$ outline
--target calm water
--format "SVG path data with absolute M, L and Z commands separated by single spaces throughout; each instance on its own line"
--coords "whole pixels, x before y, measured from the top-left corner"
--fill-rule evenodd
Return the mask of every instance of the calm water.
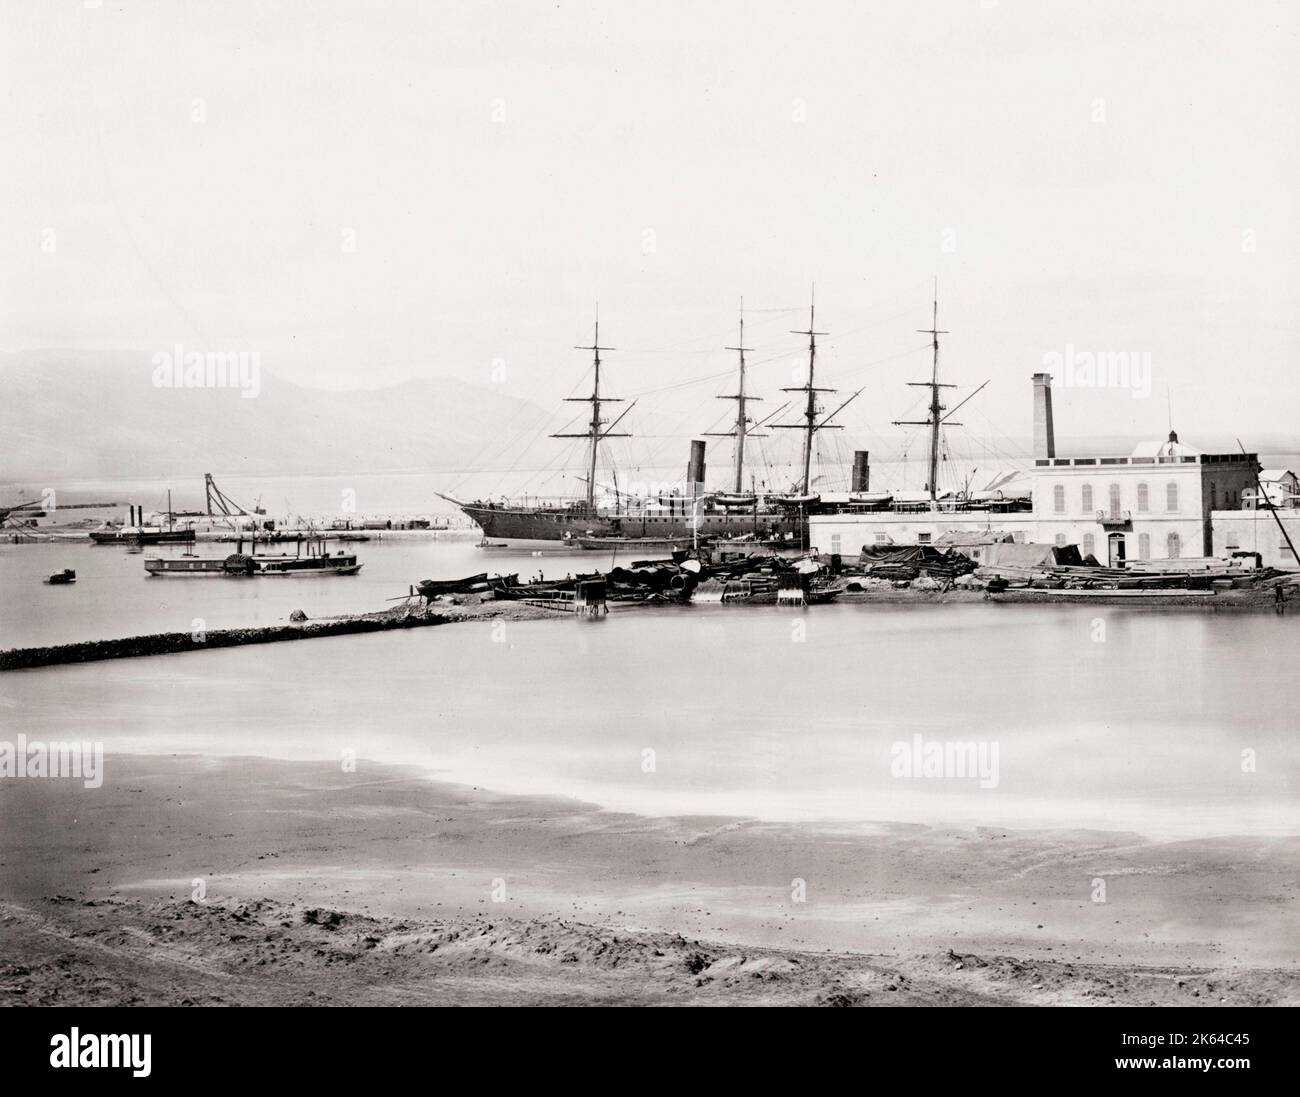
M 194 620 L 201 619 L 209 629 L 282 623 L 299 607 L 311 617 L 372 611 L 403 595 L 420 579 L 461 577 L 486 571 L 562 577 L 565 573 L 608 568 L 610 554 L 576 551 L 559 546 L 538 552 L 477 548 L 473 540 L 392 539 L 328 544 L 327 550 L 355 552 L 364 567 L 356 576 L 310 576 L 241 580 L 206 577 L 148 577 L 143 562 L 149 556 L 180 557 L 188 551 L 202 557 L 221 557 L 236 551 L 236 544 L 200 542 L 195 546 L 147 546 L 142 553 L 78 542 L 17 545 L 0 543 L 0 648 L 125 636 L 162 631 L 190 631 Z M 77 571 L 75 586 L 48 586 L 41 580 L 64 567 Z M 294 552 L 293 546 L 271 548 L 273 552 Z
M 1122 828 L 1158 835 L 1296 832 L 1299 767 L 1290 681 L 1300 616 L 977 604 L 947 607 L 829 606 L 805 610 L 709 606 L 616 611 L 604 620 L 489 623 L 0 674 L 0 717 L 8 734 L 103 740 L 107 751 L 198 752 L 326 759 L 353 749 L 361 759 L 418 765 L 450 779 L 506 792 L 556 794 L 641 813 L 749 814 L 771 819 L 897 820 L 935 823 Z M 144 579 L 141 555 L 77 546 L 0 547 L 0 646 L 173 628 L 275 621 L 301 606 L 310 615 L 371 608 L 417 579 L 493 570 L 562 572 L 609 563 L 594 553 L 546 556 L 421 541 L 359 544 L 366 567 L 358 578 L 226 581 Z M 928 741 L 977 740 L 998 743 L 998 786 L 988 790 L 961 776 L 906 780 L 891 775 L 892 746 L 919 733 Z M 82 580 L 71 589 L 40 586 L 39 576 L 62 566 L 76 567 Z M 1255 773 L 1242 773 L 1242 751 L 1255 751 Z

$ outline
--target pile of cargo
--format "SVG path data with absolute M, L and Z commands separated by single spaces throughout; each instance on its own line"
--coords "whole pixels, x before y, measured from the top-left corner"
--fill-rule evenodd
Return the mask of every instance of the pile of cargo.
M 976 565 L 969 557 L 951 548 L 941 550 L 931 545 L 919 544 L 912 546 L 893 546 L 863 547 L 856 566 L 847 568 L 848 573 L 896 582 L 916 580 L 923 577 L 941 581 L 952 581 L 973 571 Z
M 1210 558 L 1153 561 L 1143 560 L 1129 561 L 1123 568 L 1040 563 L 1026 564 L 992 562 L 981 565 L 974 572 L 976 578 L 988 581 L 1001 580 L 1011 588 L 1022 587 L 1045 590 L 1152 591 L 1213 591 L 1255 589 L 1262 583 L 1286 574 L 1271 568 L 1258 566 L 1255 557 Z

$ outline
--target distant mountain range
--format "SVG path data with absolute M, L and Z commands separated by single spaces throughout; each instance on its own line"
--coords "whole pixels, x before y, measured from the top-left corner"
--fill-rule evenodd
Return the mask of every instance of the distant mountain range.
M 462 470 L 484 470 L 494 484 L 512 462 L 551 460 L 562 451 L 527 445 L 578 414 L 570 404 L 549 409 L 510 395 L 504 386 L 476 385 L 449 378 L 420 379 L 378 389 L 332 391 L 293 384 L 262 368 L 257 398 L 244 398 L 238 388 L 158 387 L 152 351 L 39 350 L 0 354 L 0 483 L 37 483 L 95 480 L 188 481 L 206 473 L 259 477 L 326 476 L 409 471 L 448 475 L 448 482 L 460 482 Z M 652 440 L 666 476 L 684 471 L 688 439 L 709 425 L 702 414 L 689 415 L 691 398 L 679 397 L 676 405 L 643 409 L 635 430 Z M 1058 453 L 1065 455 L 1128 454 L 1139 437 L 1066 437 L 1058 432 Z M 1297 464 L 1298 438 L 1244 437 L 1243 442 L 1270 463 Z M 883 475 L 894 439 L 860 437 L 848 429 L 842 449 L 870 448 L 874 465 Z M 1002 438 L 998 445 L 1012 465 L 1032 462 L 1029 438 Z M 1235 452 L 1234 438 L 1188 436 L 1184 440 L 1211 452 Z M 708 463 L 716 475 L 730 460 L 730 442 L 711 438 Z M 971 458 L 981 467 L 980 482 L 993 474 L 1000 462 Z M 783 451 L 774 439 L 771 452 L 793 459 L 795 437 Z M 581 431 L 580 419 L 563 429 Z M 651 476 L 650 466 L 631 475 Z M 508 475 L 502 490 L 515 490 Z M 487 481 L 475 481 L 471 494 Z
M 160 479 L 192 478 L 204 471 L 259 475 L 339 474 L 409 469 L 450 471 L 499 456 L 504 445 L 547 424 L 551 415 L 535 404 L 492 388 L 449 379 L 420 379 L 376 390 L 330 391 L 297 386 L 261 368 L 256 398 L 243 397 L 238 388 L 159 387 L 151 352 L 101 352 L 44 350 L 0 354 L 0 480 Z

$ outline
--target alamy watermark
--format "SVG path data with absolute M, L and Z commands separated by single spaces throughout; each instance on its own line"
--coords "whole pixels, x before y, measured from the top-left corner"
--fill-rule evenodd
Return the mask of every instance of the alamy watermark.
M 0 778 L 80 778 L 87 789 L 98 789 L 103 781 L 103 742 L 53 741 L 27 740 L 27 736 L 19 734 L 16 742 L 0 741 Z
M 1052 375 L 1053 383 L 1064 387 L 1129 389 L 1133 398 L 1146 398 L 1151 395 L 1152 375 L 1152 354 L 1148 351 L 1080 351 L 1072 344 L 1067 344 L 1064 352 L 1050 351 L 1043 355 L 1043 366 Z
M 212 352 L 187 351 L 178 343 L 172 350 L 155 352 L 151 360 L 153 366 L 152 381 L 155 388 L 223 388 L 238 389 L 242 398 L 256 398 L 260 393 L 260 356 L 259 352 L 231 351 Z
M 129 1069 L 134 1077 L 145 1078 L 151 1075 L 151 1034 L 109 1034 L 83 1033 L 73 1026 L 68 1034 L 58 1033 L 51 1037 L 49 1063 L 52 1068 L 59 1069 L 76 1068 Z
M 896 741 L 892 746 L 891 776 L 902 779 L 933 778 L 978 779 L 980 789 L 993 789 L 999 785 L 999 745 L 997 741 L 984 740 L 961 742 L 926 740 L 919 732 L 909 741 Z

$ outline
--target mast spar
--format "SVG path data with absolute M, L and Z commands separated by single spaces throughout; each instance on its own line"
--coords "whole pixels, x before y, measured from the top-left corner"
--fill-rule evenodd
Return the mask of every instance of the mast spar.
M 940 389 L 946 387 L 953 388 L 957 386 L 938 382 L 939 341 L 938 335 L 950 333 L 937 328 L 937 282 L 936 278 L 932 325 L 932 329 L 918 329 L 919 333 L 931 334 L 933 351 L 932 374 L 930 381 L 908 382 L 910 386 L 930 388 L 930 402 L 928 419 L 920 421 L 894 421 L 894 425 L 907 425 L 926 426 L 930 428 L 930 439 L 927 489 L 932 506 L 937 501 L 937 482 L 940 426 L 946 423 L 941 413 L 946 409 L 940 400 Z M 946 425 L 960 426 L 959 422 Z
M 736 351 L 739 355 L 738 392 L 732 395 L 725 395 L 717 398 L 737 401 L 737 416 L 734 430 L 727 432 L 706 432 L 706 436 L 735 437 L 734 476 L 733 490 L 737 493 L 743 492 L 744 458 L 745 442 L 747 438 L 765 436 L 753 434 L 748 428 L 750 421 L 747 409 L 749 403 L 761 400 L 761 398 L 748 395 L 746 389 L 746 369 L 745 352 L 754 350 L 745 346 L 743 302 L 742 296 L 740 306 L 739 333 L 738 346 L 723 348 Z
M 599 443 L 608 437 L 627 437 L 627 434 L 615 434 L 608 430 L 602 430 L 606 423 L 601 415 L 602 403 L 621 402 L 623 399 L 601 395 L 600 387 L 601 351 L 611 351 L 616 348 L 601 346 L 599 342 L 599 316 L 597 307 L 593 342 L 591 346 L 574 348 L 593 351 L 594 378 L 592 394 L 586 397 L 565 397 L 566 402 L 589 402 L 592 406 L 592 413 L 587 432 L 579 433 L 560 433 L 550 435 L 555 438 L 589 438 L 589 452 L 586 503 L 588 513 L 594 513 L 595 507 L 596 469 Z
M 774 424 L 781 429 L 801 429 L 805 432 L 803 451 L 803 467 L 801 489 L 803 495 L 809 495 L 811 480 L 811 464 L 814 434 L 820 429 L 842 429 L 837 425 L 830 425 L 825 420 L 821 423 L 817 422 L 818 411 L 817 394 L 838 391 L 834 389 L 815 387 L 816 336 L 829 334 L 815 330 L 815 294 L 810 306 L 810 325 L 808 330 L 791 332 L 809 336 L 809 355 L 808 380 L 806 385 L 781 389 L 786 392 L 806 392 L 806 403 L 804 413 L 804 422 L 800 424 Z

